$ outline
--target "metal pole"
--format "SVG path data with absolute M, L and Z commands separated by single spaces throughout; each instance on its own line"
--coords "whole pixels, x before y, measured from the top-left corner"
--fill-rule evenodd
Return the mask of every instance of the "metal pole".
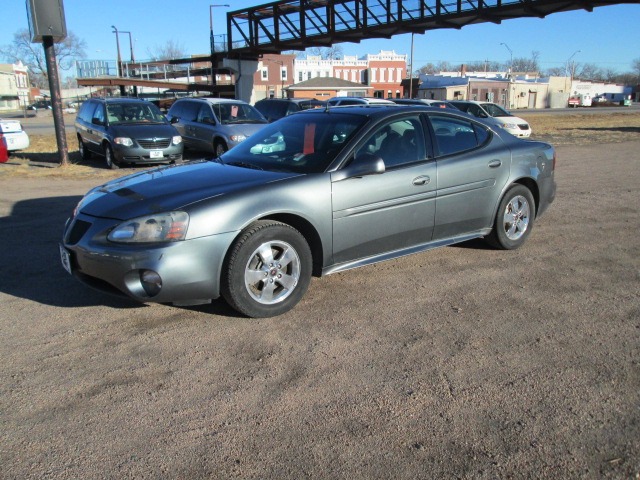
M 411 56 L 410 60 L 409 79 L 409 99 L 413 98 L 413 88 L 412 90 L 413 82 L 413 66 L 414 44 L 414 34 L 412 31 L 411 36 Z
M 59 156 L 60 156 L 60 166 L 68 166 L 69 163 L 68 152 L 60 92 L 58 71 L 56 62 L 54 44 L 52 36 L 43 36 L 43 45 L 45 52 L 45 57 L 47 68 L 49 85 L 51 96 L 54 125 Z

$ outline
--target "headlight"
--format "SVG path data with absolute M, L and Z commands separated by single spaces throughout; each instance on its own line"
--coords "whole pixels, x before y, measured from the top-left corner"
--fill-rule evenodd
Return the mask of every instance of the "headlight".
M 189 216 L 186 212 L 176 211 L 141 217 L 124 222 L 111 231 L 107 237 L 109 241 L 121 243 L 142 243 L 165 242 L 171 242 L 184 240 L 187 232 L 189 221 Z
M 133 146 L 133 142 L 130 138 L 126 137 L 118 137 L 114 138 L 114 143 L 128 147 Z
M 172 138 L 172 143 L 175 145 L 180 145 L 178 144 L 182 143 L 182 137 L 180 136 L 175 136 L 173 137 Z
M 512 123 L 504 123 L 500 125 L 503 127 L 501 128 L 508 129 L 517 129 L 517 125 Z
M 242 142 L 242 141 L 246 140 L 247 137 L 245 135 L 239 134 L 237 135 L 231 135 L 230 138 L 233 142 L 238 143 Z

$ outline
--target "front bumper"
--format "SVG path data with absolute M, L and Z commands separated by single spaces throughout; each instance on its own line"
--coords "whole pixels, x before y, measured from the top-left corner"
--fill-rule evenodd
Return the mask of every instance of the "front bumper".
M 220 278 L 224 257 L 237 232 L 232 232 L 170 243 L 125 245 L 107 241 L 106 236 L 119 222 L 109 219 L 96 218 L 80 214 L 76 218 L 68 220 L 63 239 L 63 248 L 69 255 L 68 260 L 72 274 L 85 284 L 102 291 L 114 294 L 123 294 L 141 302 L 170 303 L 182 305 L 191 305 L 209 302 L 220 296 Z M 149 295 L 143 285 L 142 274 L 146 271 L 156 272 L 162 280 L 159 292 Z
M 130 147 L 114 144 L 113 149 L 114 158 L 117 163 L 131 163 L 135 164 L 144 163 L 155 163 L 178 162 L 182 161 L 183 149 L 183 144 L 171 145 L 165 148 L 151 149 L 146 149 L 135 145 Z M 156 152 L 155 154 L 151 152 Z

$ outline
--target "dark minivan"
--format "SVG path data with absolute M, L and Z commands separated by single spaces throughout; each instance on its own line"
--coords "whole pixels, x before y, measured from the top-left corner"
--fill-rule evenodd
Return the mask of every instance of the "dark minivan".
M 83 159 L 87 159 L 93 154 L 104 155 L 108 168 L 115 169 L 126 163 L 133 164 L 182 163 L 183 148 L 182 137 L 155 105 L 145 100 L 129 98 L 92 98 L 82 104 L 75 123 L 80 153 Z
M 255 107 L 270 122 L 274 121 L 296 112 L 316 108 L 321 108 L 326 106 L 326 102 L 311 98 L 300 98 L 284 99 L 268 98 L 256 102 Z

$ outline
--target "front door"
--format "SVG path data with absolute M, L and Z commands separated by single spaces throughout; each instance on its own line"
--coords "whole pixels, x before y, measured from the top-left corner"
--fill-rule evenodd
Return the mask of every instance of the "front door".
M 390 121 L 379 127 L 356 148 L 353 161 L 357 162 L 359 153 L 368 153 L 379 156 L 384 160 L 386 169 L 384 173 L 336 181 L 332 182 L 333 216 L 333 263 L 337 264 L 430 242 L 434 223 L 436 183 L 436 164 L 427 154 L 424 128 L 419 116 L 414 114 Z

